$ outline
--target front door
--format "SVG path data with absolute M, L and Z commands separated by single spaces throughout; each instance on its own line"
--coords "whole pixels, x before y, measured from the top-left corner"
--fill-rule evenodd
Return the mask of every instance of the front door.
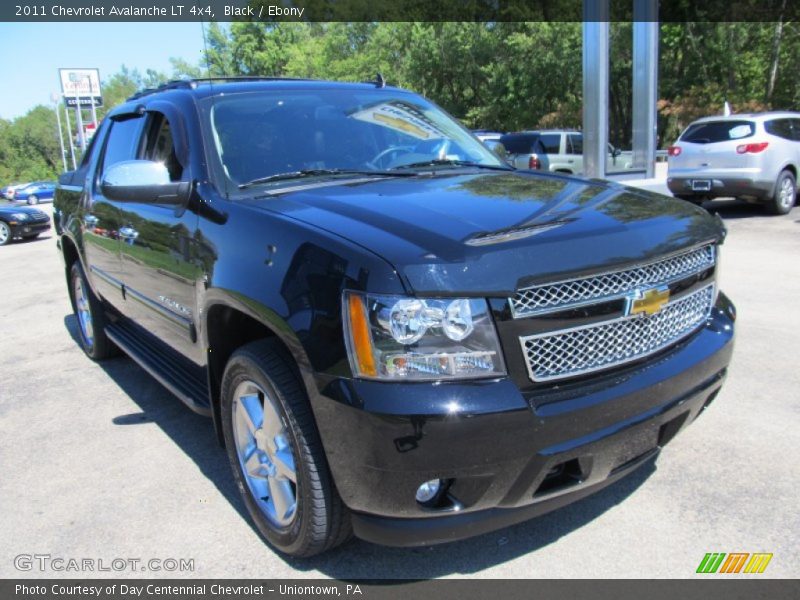
M 100 186 L 101 176 L 93 180 L 86 180 L 84 187 L 86 195 L 82 217 L 84 251 L 86 256 L 87 276 L 91 279 L 93 287 L 106 301 L 122 310 L 124 305 L 122 292 L 123 274 L 120 253 L 120 204 L 110 200 L 103 195 Z M 97 169 L 87 169 L 88 173 L 102 173 L 109 167 L 117 163 L 137 158 L 145 119 L 140 116 L 110 121 L 110 130 L 104 142 Z
M 126 297 L 126 313 L 136 322 L 178 351 L 200 363 L 203 359 L 196 337 L 196 285 L 202 285 L 203 270 L 197 258 L 195 235 L 198 225 L 198 215 L 181 207 L 144 203 L 127 203 L 120 207 L 120 221 L 119 238 Z M 141 158 L 163 163 L 167 167 L 172 181 L 189 181 L 189 169 L 179 162 L 173 139 L 173 128 L 165 114 L 149 111 Z

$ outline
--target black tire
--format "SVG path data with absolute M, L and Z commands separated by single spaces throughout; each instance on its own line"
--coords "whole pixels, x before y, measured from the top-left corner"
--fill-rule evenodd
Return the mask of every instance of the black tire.
M 38 202 L 38 197 L 35 195 L 30 195 L 27 200 L 27 204 L 30 205 L 36 205 Z
M 773 195 L 767 205 L 771 213 L 777 215 L 784 215 L 789 213 L 795 205 L 796 199 L 796 181 L 794 176 L 789 170 L 785 170 L 780 173 L 777 181 Z
M 0 220 L 0 247 L 12 243 L 12 234 L 11 227 L 5 222 Z
M 326 551 L 347 541 L 353 535 L 349 514 L 334 485 L 306 393 L 294 368 L 292 359 L 277 341 L 268 339 L 251 343 L 235 351 L 226 365 L 221 388 L 221 415 L 226 450 L 236 483 L 247 509 L 257 528 L 267 542 L 282 553 L 298 557 L 309 557 Z M 234 402 L 237 389 L 253 383 L 272 399 L 272 403 L 280 414 L 281 425 L 289 435 L 296 479 L 295 489 L 296 503 L 292 521 L 283 527 L 271 522 L 261 509 L 266 498 L 255 498 L 242 467 L 237 448 L 237 442 L 234 431 Z M 261 406 L 270 400 L 259 395 Z
M 107 336 L 105 330 L 107 321 L 102 304 L 94 294 L 89 286 L 79 262 L 75 260 L 70 268 L 70 280 L 69 291 L 74 313 L 78 321 L 78 337 L 82 348 L 88 357 L 96 361 L 100 361 L 118 354 L 118 349 Z M 88 308 L 88 317 L 84 313 L 83 317 L 89 320 L 91 327 L 91 335 L 87 332 L 87 328 L 82 322 L 82 312 L 79 308 L 78 304 L 81 299 L 76 297 L 76 284 L 80 283 L 86 304 L 82 304 L 83 308 Z

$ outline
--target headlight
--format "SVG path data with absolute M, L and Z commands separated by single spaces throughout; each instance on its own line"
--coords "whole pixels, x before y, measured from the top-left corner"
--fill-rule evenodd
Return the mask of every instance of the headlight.
M 353 372 L 358 377 L 383 380 L 424 380 L 467 379 L 503 376 L 507 373 L 486 299 L 426 299 L 397 296 L 371 295 L 354 292 L 345 292 L 343 305 L 348 353 Z
M 28 219 L 28 215 L 25 213 L 12 213 L 12 218 L 18 221 L 25 221 Z

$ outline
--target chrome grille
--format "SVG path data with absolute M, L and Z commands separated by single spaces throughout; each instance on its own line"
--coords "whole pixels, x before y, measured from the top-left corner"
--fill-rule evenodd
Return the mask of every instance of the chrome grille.
M 510 299 L 513 316 L 519 318 L 561 310 L 568 308 L 621 297 L 634 289 L 672 282 L 706 270 L 715 264 L 715 248 L 710 244 L 699 248 L 654 262 L 628 269 L 604 273 L 600 275 L 540 285 L 520 290 Z
M 611 367 L 647 356 L 687 336 L 699 327 L 709 315 L 714 301 L 714 283 L 670 302 L 659 312 L 650 316 L 641 315 L 624 317 L 599 323 L 559 331 L 520 338 L 528 367 L 530 377 L 534 381 L 548 381 L 575 376 Z

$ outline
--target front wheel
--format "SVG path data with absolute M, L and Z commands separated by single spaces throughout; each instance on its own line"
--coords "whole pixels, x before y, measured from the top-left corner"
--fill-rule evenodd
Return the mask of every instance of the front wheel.
M 789 213 L 794 206 L 796 198 L 796 187 L 795 179 L 790 171 L 782 171 L 778 179 L 773 197 L 768 205 L 772 213 L 778 215 L 783 215 Z
M 27 200 L 27 204 L 30 205 L 36 205 L 38 202 L 38 197 L 35 195 L 30 195 Z
M 0 220 L 0 246 L 3 246 L 11 242 L 12 238 L 12 235 L 10 227 L 6 222 Z
M 79 262 L 75 260 L 70 269 L 70 290 L 74 311 L 78 321 L 78 335 L 81 346 L 86 354 L 94 360 L 99 361 L 116 354 L 117 348 L 105 334 L 106 318 L 101 303 L 94 294 L 88 284 Z
M 229 360 L 223 376 L 221 395 L 221 414 L 226 449 L 236 482 L 245 504 L 260 533 L 272 546 L 289 555 L 301 557 L 313 556 L 344 542 L 351 534 L 349 515 L 334 486 L 318 433 L 305 392 L 291 366 L 291 359 L 275 340 L 261 340 L 247 345 L 236 351 Z

